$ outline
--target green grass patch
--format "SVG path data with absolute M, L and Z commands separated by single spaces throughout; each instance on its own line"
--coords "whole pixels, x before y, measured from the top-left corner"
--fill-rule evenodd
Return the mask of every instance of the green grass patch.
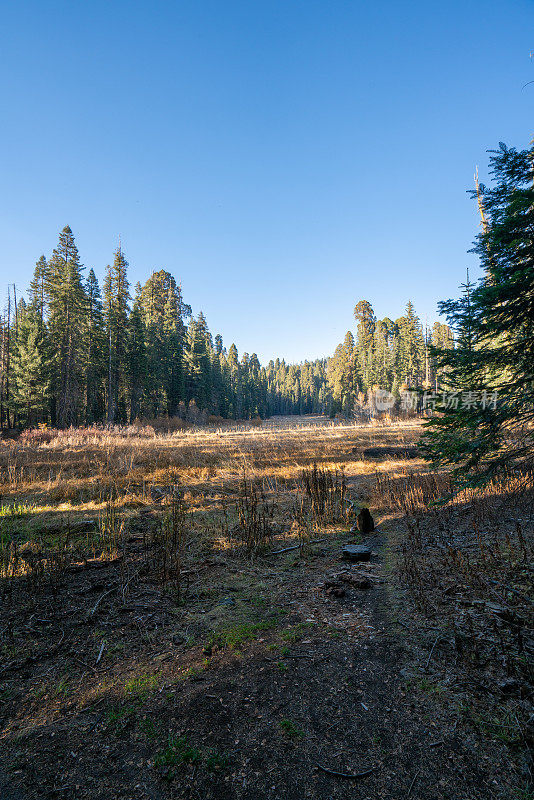
M 52 700 L 67 696 L 69 689 L 69 678 L 66 676 L 62 676 L 58 681 L 52 682 L 45 682 L 31 690 L 31 695 L 34 701 L 38 701 L 45 698 Z
M 205 755 L 205 766 L 208 771 L 213 772 L 224 770 L 230 766 L 231 761 L 230 756 L 226 753 L 219 753 L 218 751 L 212 750 Z
M 247 642 L 257 639 L 264 632 L 275 627 L 277 623 L 276 620 L 266 620 L 258 622 L 246 622 L 224 627 L 218 630 L 212 632 L 205 647 L 208 649 L 216 645 L 222 648 L 234 649 L 238 649 Z
M 430 695 L 439 695 L 444 693 L 444 688 L 438 683 L 432 681 L 425 677 L 423 677 L 418 680 L 416 684 L 420 691 Z
M 281 638 L 290 643 L 295 643 L 303 638 L 309 630 L 310 627 L 313 627 L 313 623 L 306 622 L 304 623 L 300 623 L 282 632 Z
M 157 735 L 158 732 L 155 723 L 149 718 L 146 717 L 140 720 L 139 727 L 142 733 L 149 739 L 154 739 Z
M 176 737 L 172 734 L 169 734 L 166 746 L 155 756 L 155 766 L 163 766 L 176 767 L 184 764 L 199 763 L 202 759 L 202 752 L 198 749 L 190 745 L 186 736 Z
M 115 736 L 120 736 L 126 729 L 129 725 L 135 722 L 137 714 L 137 710 L 135 706 L 131 705 L 127 705 L 123 707 L 114 707 L 108 710 L 105 717 L 105 728 L 107 732 Z
M 164 776 L 166 780 L 171 780 L 175 777 L 176 771 L 182 767 L 192 764 L 199 767 L 203 766 L 207 771 L 216 772 L 228 768 L 231 762 L 230 756 L 225 753 L 221 753 L 213 748 L 204 752 L 191 744 L 186 736 L 177 737 L 173 734 L 169 734 L 165 747 L 156 754 L 154 761 L 155 766 L 167 768 Z
M 124 687 L 124 692 L 126 695 L 139 701 L 145 701 L 150 693 L 158 686 L 160 678 L 158 674 L 151 674 L 147 673 L 135 677 L 125 682 Z
M 178 676 L 177 681 L 183 681 L 189 679 L 194 680 L 200 677 L 205 670 L 209 668 L 210 663 L 208 659 L 204 659 L 202 663 L 198 665 L 189 667 L 183 670 Z
M 512 712 L 507 710 L 502 713 L 494 714 L 475 714 L 471 712 L 471 722 L 483 732 L 487 736 L 502 742 L 510 747 L 515 747 L 520 745 L 523 740 L 522 730 L 515 716 Z
M 290 719 L 284 719 L 280 721 L 279 725 L 283 733 L 290 738 L 301 738 L 304 736 L 304 732 Z

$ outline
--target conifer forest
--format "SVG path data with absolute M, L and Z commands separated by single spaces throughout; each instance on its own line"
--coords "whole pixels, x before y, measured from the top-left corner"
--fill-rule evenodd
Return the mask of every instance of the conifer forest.
M 43 255 L 36 262 L 33 278 L 24 297 L 17 284 L 9 285 L 1 327 L 0 420 L 2 428 L 48 426 L 63 428 L 80 425 L 132 423 L 136 420 L 164 416 L 204 422 L 213 416 L 236 420 L 284 414 L 353 414 L 366 408 L 374 387 L 391 391 L 398 400 L 400 387 L 437 386 L 438 370 L 430 349 L 453 347 L 453 334 L 448 325 L 436 321 L 431 330 L 424 330 L 410 300 L 401 318 L 377 320 L 370 302 L 361 299 L 354 308 L 356 336 L 349 330 L 331 358 L 320 358 L 298 364 L 287 364 L 282 357 L 261 366 L 256 353 L 239 355 L 234 343 L 225 348 L 221 334 L 212 335 L 202 311 L 195 316 L 183 298 L 180 283 L 166 270 L 154 271 L 143 285 L 139 283 L 130 291 L 127 258 L 119 246 L 105 272 L 101 287 L 93 267 L 85 273 L 73 233 L 68 225 L 60 232 L 57 246 L 48 258 Z

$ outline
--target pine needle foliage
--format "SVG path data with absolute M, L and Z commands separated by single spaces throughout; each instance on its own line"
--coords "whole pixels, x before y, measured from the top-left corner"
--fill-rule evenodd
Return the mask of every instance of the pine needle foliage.
M 534 147 L 519 152 L 501 143 L 498 150 L 490 151 L 491 186 L 479 185 L 471 194 L 477 200 L 481 214 L 482 226 L 473 250 L 479 257 L 484 273 L 476 287 L 467 282 L 460 300 L 441 303 L 441 310 L 457 333 L 457 346 L 452 350 L 436 350 L 435 355 L 442 367 L 448 370 L 448 385 L 459 392 L 462 402 L 430 422 L 424 443 L 425 451 L 436 466 L 451 465 L 458 483 L 482 484 L 502 473 L 531 466 L 533 457 L 534 381 Z

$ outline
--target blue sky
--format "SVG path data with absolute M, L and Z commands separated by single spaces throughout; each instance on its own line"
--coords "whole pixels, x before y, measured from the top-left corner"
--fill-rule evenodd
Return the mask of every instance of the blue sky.
M 477 229 L 476 209 L 467 196 L 476 164 L 484 178 L 488 150 L 501 140 L 518 147 L 527 147 L 533 131 L 534 85 L 521 89 L 534 75 L 534 0 L 450 0 L 446 3 L 345 0 L 200 0 L 164 2 L 23 2 L 1 4 L 0 91 L 0 290 L 13 281 L 24 291 L 40 253 L 50 254 L 62 226 L 72 226 L 83 262 L 101 277 L 120 236 L 130 265 L 130 283 L 145 279 L 153 269 L 168 268 L 182 284 L 186 301 L 205 313 L 212 332 L 265 361 L 279 354 L 292 361 L 330 354 L 353 323 L 352 310 L 358 299 L 370 300 L 378 316 L 398 317 L 410 297 L 423 321 L 435 320 L 437 300 L 454 296 L 474 258 L 466 254 Z

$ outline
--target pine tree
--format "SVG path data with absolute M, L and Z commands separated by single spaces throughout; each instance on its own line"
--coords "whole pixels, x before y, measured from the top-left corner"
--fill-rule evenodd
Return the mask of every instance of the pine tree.
M 169 416 L 176 415 L 178 404 L 184 397 L 185 391 L 185 383 L 183 361 L 183 327 L 177 309 L 176 298 L 170 286 L 167 293 L 163 314 L 163 356 L 162 363 L 163 381 L 167 405 L 166 411 Z
M 211 381 L 210 338 L 205 318 L 201 311 L 196 320 L 192 319 L 187 330 L 184 355 L 187 373 L 187 382 L 186 399 L 188 403 L 194 399 L 199 410 L 206 410 L 209 404 L 211 389 Z
M 147 393 L 150 399 L 152 413 L 156 415 L 165 411 L 171 414 L 175 414 L 179 404 L 185 397 L 184 346 L 185 320 L 191 316 L 191 307 L 184 303 L 181 288 L 170 273 L 164 270 L 153 273 L 142 288 L 139 297 L 139 306 L 146 334 L 147 362 Z
M 54 352 L 52 364 L 51 405 L 52 423 L 62 427 L 77 424 L 81 415 L 84 378 L 84 346 L 86 311 L 86 297 L 82 281 L 82 267 L 72 231 L 68 225 L 60 233 L 58 245 L 54 250 L 50 261 L 45 280 L 46 299 L 48 304 L 48 326 L 51 340 L 54 344 Z
M 328 381 L 332 396 L 333 404 L 330 410 L 331 415 L 341 411 L 349 417 L 353 410 L 357 385 L 356 359 L 358 358 L 358 351 L 355 346 L 353 334 L 348 330 L 343 343 L 337 347 L 329 362 L 328 373 Z
M 439 365 L 448 369 L 447 379 L 464 393 L 458 410 L 432 421 L 425 444 L 436 463 L 453 464 L 457 480 L 472 483 L 485 482 L 496 474 L 533 461 L 530 435 L 534 412 L 534 148 L 519 151 L 501 144 L 499 150 L 493 151 L 489 162 L 493 187 L 478 186 L 471 195 L 477 200 L 482 219 L 482 229 L 477 237 L 475 249 L 485 273 L 478 285 L 465 290 L 461 301 L 451 301 L 441 306 L 457 335 L 457 347 L 443 354 Z
M 128 358 L 128 390 L 130 401 L 130 423 L 140 416 L 146 384 L 147 374 L 147 357 L 144 326 L 140 306 L 140 285 L 137 290 L 137 295 L 133 305 L 129 323 Z
M 33 278 L 30 284 L 28 295 L 30 300 L 30 306 L 36 313 L 41 329 L 44 328 L 46 309 L 46 288 L 48 272 L 48 265 L 45 257 L 43 254 L 36 263 Z
M 104 283 L 104 315 L 106 330 L 108 371 L 107 390 L 107 422 L 111 423 L 117 420 L 124 422 L 126 418 L 126 388 L 129 298 L 129 283 L 127 277 L 128 264 L 120 247 L 115 251 L 113 266 L 106 267 L 106 277 Z
M 229 402 L 230 414 L 234 419 L 238 419 L 242 417 L 242 395 L 238 351 L 236 346 L 233 342 L 229 349 L 228 354 L 229 390 L 230 404 Z
M 400 318 L 396 322 L 399 337 L 397 351 L 397 373 L 402 382 L 412 389 L 422 385 L 424 379 L 425 345 L 422 327 L 416 314 L 412 302 L 408 300 L 405 316 Z
M 16 290 L 9 288 L 7 314 L 0 321 L 0 426 L 29 422 L 49 416 L 52 424 L 62 426 L 101 421 L 122 422 L 144 414 L 157 415 L 163 413 L 185 415 L 185 399 L 189 401 L 191 417 L 210 411 L 238 417 L 265 416 L 271 413 L 309 413 L 324 409 L 328 399 L 326 359 L 290 365 L 278 359 L 263 368 L 256 354 L 239 356 L 234 344 L 227 353 L 219 335 L 213 342 L 204 314 L 192 319 L 186 333 L 185 320 L 191 317 L 191 309 L 182 299 L 181 288 L 167 271 L 154 272 L 143 287 L 138 288 L 131 313 L 129 307 L 127 263 L 120 247 L 115 254 L 113 266 L 107 267 L 102 296 L 94 269 L 90 270 L 86 281 L 82 281 L 82 266 L 71 229 L 67 225 L 60 234 L 59 243 L 48 262 L 44 255 L 38 260 L 29 290 L 29 307 L 16 299 Z M 355 381 L 359 379 L 353 360 L 354 342 L 350 331 L 344 343 L 340 385 L 346 410 L 350 407 Z M 37 374 L 42 366 L 41 394 L 28 392 L 37 378 L 23 376 Z M 38 326 L 38 337 L 26 330 L 30 318 Z M 49 414 L 42 410 L 49 401 Z
M 434 322 L 430 336 L 429 350 L 430 354 L 430 379 L 437 393 L 443 381 L 443 377 L 446 370 L 440 367 L 436 355 L 443 350 L 450 350 L 454 348 L 454 337 L 453 332 L 449 325 L 438 322 Z
M 85 366 L 86 370 L 86 393 L 85 414 L 87 422 L 92 423 L 102 420 L 104 415 L 105 399 L 106 361 L 105 362 L 106 340 L 101 294 L 97 278 L 92 268 L 86 282 L 87 309 Z
M 356 347 L 358 367 L 360 377 L 363 388 L 368 389 L 372 384 L 372 369 L 374 352 L 373 349 L 373 343 L 376 321 L 373 309 L 371 305 L 368 301 L 362 300 L 357 303 L 354 310 L 354 314 L 357 324 L 357 336 Z
M 221 336 L 217 334 L 214 339 L 214 346 L 211 352 L 211 363 L 210 367 L 211 381 L 211 406 L 213 413 L 219 414 L 223 414 L 223 409 L 226 405 L 225 400 L 224 372 L 223 371 L 224 364 L 223 351 L 223 341 Z
M 440 414 L 429 422 L 422 443 L 423 452 L 431 455 L 435 467 L 453 464 L 462 471 L 466 461 L 466 448 L 470 448 L 476 441 L 477 414 L 474 408 L 462 406 L 463 393 L 479 392 L 483 387 L 483 374 L 480 370 L 477 354 L 479 345 L 472 297 L 475 286 L 470 282 L 468 274 L 466 284 L 462 284 L 462 295 L 460 299 L 440 302 L 439 309 L 453 327 L 455 339 L 455 349 L 433 346 L 430 351 L 437 368 L 442 374 L 441 390 L 446 401 L 440 405 Z M 470 469 L 481 454 L 478 449 L 472 452 Z
M 393 380 L 392 361 L 389 339 L 389 327 L 388 323 L 392 321 L 386 319 L 384 320 L 377 320 L 374 333 L 373 349 L 375 355 L 373 363 L 373 374 L 372 379 L 374 385 L 381 389 L 389 389 Z
M 48 394 L 48 366 L 44 356 L 43 337 L 40 314 L 31 307 L 27 307 L 22 302 L 19 306 L 18 335 L 13 349 L 12 364 L 12 401 L 20 423 L 30 427 L 43 420 L 47 416 Z
M 11 405 L 11 389 L 10 382 L 12 371 L 11 363 L 13 336 L 11 293 L 11 286 L 8 285 L 7 307 L 2 323 L 1 358 L 0 393 L 0 424 L 3 430 L 5 423 L 8 429 L 11 427 L 12 421 L 10 403 Z

